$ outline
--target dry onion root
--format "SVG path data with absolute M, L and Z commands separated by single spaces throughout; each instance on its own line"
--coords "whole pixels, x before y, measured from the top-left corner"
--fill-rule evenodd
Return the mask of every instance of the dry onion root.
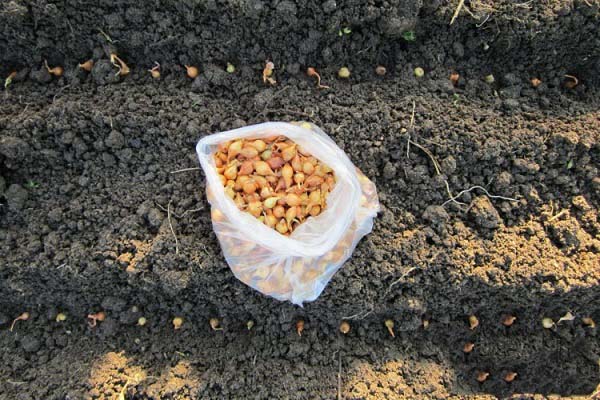
M 312 216 L 317 216 L 325 209 L 327 197 L 335 184 L 335 177 L 332 169 L 301 149 L 297 144 L 283 136 L 275 136 L 270 138 L 256 139 L 238 139 L 219 145 L 213 157 L 215 166 L 226 193 L 234 202 L 239 209 L 249 213 L 271 228 L 283 235 L 289 236 L 298 226 Z

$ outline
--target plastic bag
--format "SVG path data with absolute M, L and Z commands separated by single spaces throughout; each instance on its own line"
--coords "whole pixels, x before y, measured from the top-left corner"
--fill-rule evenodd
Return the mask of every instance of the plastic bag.
M 355 167 L 343 151 L 320 128 L 306 122 L 300 123 L 268 122 L 206 136 L 199 141 L 196 148 L 200 163 L 207 180 L 207 197 L 210 204 L 213 227 L 227 262 L 236 277 L 246 284 L 264 294 L 280 300 L 288 300 L 297 305 L 314 300 L 319 296 L 333 275 L 351 255 L 358 241 L 372 230 L 373 220 L 379 210 L 379 202 L 374 184 Z M 309 218 L 297 227 L 289 237 L 283 236 L 248 213 L 238 209 L 231 198 L 227 196 L 215 168 L 212 154 L 217 150 L 217 144 L 240 138 L 263 138 L 278 135 L 286 136 L 335 171 L 336 183 L 327 200 L 327 206 L 319 216 Z

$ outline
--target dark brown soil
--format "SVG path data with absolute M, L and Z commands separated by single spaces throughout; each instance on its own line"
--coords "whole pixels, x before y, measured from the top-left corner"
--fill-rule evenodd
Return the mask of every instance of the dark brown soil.
M 277 2 L 165 1 L 148 2 L 11 0 L 0 4 L 0 77 L 19 71 L 0 101 L 0 399 L 145 399 L 227 398 L 294 399 L 361 399 L 576 396 L 592 394 L 600 381 L 600 173 L 600 11 L 596 0 L 542 2 L 470 1 L 452 26 L 448 25 L 457 2 L 425 1 L 342 2 L 282 1 Z M 222 256 L 212 229 L 201 171 L 170 172 L 198 166 L 193 146 L 202 135 L 268 120 L 308 120 L 322 127 L 377 186 L 383 208 L 372 230 L 317 300 L 301 308 L 262 296 L 235 279 Z M 132 68 L 132 75 L 118 79 L 106 55 L 115 49 Z M 275 61 L 277 86 L 267 88 L 260 78 L 265 58 Z M 316 66 L 331 90 L 317 90 L 304 73 L 306 66 Z M 66 67 L 61 79 L 47 75 L 42 60 Z M 182 72 L 185 62 L 199 65 L 201 73 L 193 82 Z M 76 64 L 92 57 L 97 61 L 91 75 L 76 69 Z M 90 328 L 85 316 L 103 310 L 108 318 Z M 163 66 L 161 80 L 153 81 L 146 70 L 157 61 Z M 347 82 L 334 77 L 341 65 L 349 66 L 353 74 Z M 351 322 L 351 331 L 345 336 L 337 330 L 342 319 Z M 223 331 L 212 331 L 207 320 L 219 317 Z M 166 216 L 169 202 L 179 253 Z M 384 320 L 394 319 L 395 339 L 388 335 Z M 378 63 L 388 67 L 385 78 L 373 74 Z M 462 76 L 455 88 L 448 78 L 453 70 Z M 566 74 L 578 77 L 578 86 L 569 89 Z M 172 318 L 184 317 L 182 329 L 174 331 Z M 306 320 L 301 338 L 296 334 L 296 320 Z M 415 30 L 414 43 L 401 38 L 406 30 Z M 427 71 L 421 80 L 412 75 L 416 65 Z M 30 312 L 30 319 L 9 326 L 23 312 Z M 556 326 L 544 330 L 541 319 L 552 318 Z M 227 61 L 237 66 L 234 75 L 223 71 Z M 475 329 L 468 328 L 471 314 L 480 322 Z M 472 353 L 462 352 L 467 341 L 475 344 Z M 518 373 L 510 384 L 503 379 L 508 372 Z M 517 318 L 511 326 L 501 324 L 509 315 Z M 143 328 L 135 324 L 142 315 L 149 321 Z M 476 380 L 479 372 L 490 373 L 483 383 Z M 543 82 L 535 89 L 529 81 L 534 76 Z M 56 322 L 57 313 L 67 314 L 65 322 Z M 556 322 L 570 312 L 575 318 Z M 414 127 L 409 126 L 414 103 Z M 352 33 L 337 35 L 346 26 Z M 483 80 L 493 73 L 494 84 Z

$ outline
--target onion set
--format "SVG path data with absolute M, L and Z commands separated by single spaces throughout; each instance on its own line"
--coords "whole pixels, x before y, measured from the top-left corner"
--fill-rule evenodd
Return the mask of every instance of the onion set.
M 309 218 L 318 216 L 327 207 L 327 197 L 335 185 L 336 179 L 332 169 L 311 155 L 302 150 L 297 144 L 283 136 L 274 136 L 269 138 L 255 139 L 237 139 L 219 145 L 213 156 L 214 165 L 226 193 L 240 210 L 249 213 L 267 226 L 286 236 L 291 235 L 295 229 Z
M 25 312 L 21 314 L 16 318 L 14 319 L 10 327 L 9 331 L 12 332 L 17 321 L 26 321 L 29 319 L 30 315 L 28 312 Z

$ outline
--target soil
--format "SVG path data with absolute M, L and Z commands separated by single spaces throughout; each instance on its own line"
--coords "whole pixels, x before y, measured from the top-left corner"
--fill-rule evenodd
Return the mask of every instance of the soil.
M 467 1 L 455 22 L 449 26 L 457 2 L 426 1 L 318 2 L 301 0 L 228 2 L 216 1 L 79 1 L 11 0 L 0 4 L 0 77 L 18 71 L 0 97 L 0 399 L 102 399 L 267 398 L 271 399 L 530 398 L 589 396 L 600 382 L 600 171 L 600 4 L 595 0 L 539 2 Z M 212 228 L 202 172 L 196 169 L 177 173 L 171 171 L 198 167 L 194 146 L 203 135 L 268 120 L 308 120 L 322 127 L 377 186 L 382 208 L 374 227 L 317 300 L 299 307 L 262 296 L 235 279 L 223 258 Z M 107 56 L 115 51 L 133 68 L 130 76 L 118 77 Z M 260 75 L 266 59 L 274 60 L 276 87 L 265 86 Z M 317 90 L 305 67 L 316 66 L 329 90 Z M 64 76 L 56 79 L 44 69 L 42 61 L 66 67 Z M 183 64 L 198 64 L 201 74 L 194 81 L 185 76 Z M 103 311 L 107 317 L 92 328 L 86 315 Z M 343 64 L 352 70 L 349 80 L 336 79 L 336 71 Z M 153 80 L 147 70 L 157 61 L 161 66 L 161 80 Z M 96 62 L 90 74 L 75 67 L 90 57 Z M 223 330 L 212 331 L 207 320 L 218 317 Z M 337 328 L 344 319 L 352 325 L 345 336 Z M 383 321 L 393 319 L 395 337 L 390 336 Z M 295 332 L 298 319 L 306 321 L 301 337 Z M 384 77 L 373 73 L 379 63 L 388 69 Z M 172 318 L 183 317 L 182 328 L 174 331 Z M 30 316 L 10 328 L 14 319 L 26 311 Z M 426 71 L 420 80 L 412 74 L 417 65 Z M 455 86 L 448 78 L 453 70 L 461 75 Z M 233 75 L 224 71 L 227 61 L 237 66 Z M 543 317 L 555 321 L 549 330 L 542 326 Z M 179 242 L 177 252 L 166 209 Z M 512 383 L 504 380 L 509 371 L 518 373 Z M 462 352 L 467 341 L 475 344 L 471 353 Z M 469 316 L 477 317 L 478 326 L 470 329 Z M 402 38 L 414 30 L 416 41 Z M 530 79 L 542 80 L 534 89 Z

